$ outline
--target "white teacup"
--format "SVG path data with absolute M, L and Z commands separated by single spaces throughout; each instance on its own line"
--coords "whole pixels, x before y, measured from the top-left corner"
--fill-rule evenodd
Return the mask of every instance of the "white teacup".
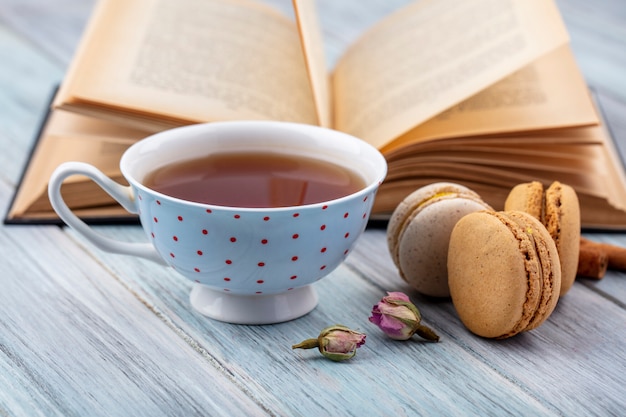
M 387 166 L 384 158 L 378 150 L 359 139 L 337 131 L 308 125 L 279 122 L 253 121 L 236 121 L 193 125 L 157 133 L 131 146 L 120 159 L 121 172 L 131 186 L 120 185 L 89 164 L 75 162 L 64 163 L 55 170 L 49 182 L 49 199 L 60 218 L 99 248 L 110 252 L 138 256 L 171 266 L 182 275 L 196 283 L 189 298 L 193 307 L 206 316 L 231 323 L 264 324 L 286 321 L 305 315 L 317 305 L 317 295 L 311 284 L 329 274 L 343 261 L 367 223 L 377 190 L 386 175 Z M 144 183 L 147 175 L 160 167 L 214 152 L 273 152 L 285 155 L 317 158 L 352 170 L 364 179 L 365 187 L 351 194 L 324 202 L 286 207 L 263 208 L 233 207 L 204 204 L 172 197 L 148 188 Z M 95 231 L 78 218 L 66 205 L 60 191 L 63 179 L 76 174 L 87 176 L 94 181 L 130 212 L 138 214 L 149 243 L 129 243 L 110 238 Z

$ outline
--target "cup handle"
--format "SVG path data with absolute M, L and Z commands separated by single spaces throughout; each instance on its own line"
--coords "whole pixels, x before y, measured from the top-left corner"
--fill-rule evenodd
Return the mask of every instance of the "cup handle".
M 80 175 L 85 176 L 92 180 L 119 203 L 127 211 L 134 214 L 138 213 L 134 196 L 130 187 L 121 185 L 108 177 L 98 169 L 90 164 L 79 162 L 66 162 L 57 167 L 51 176 L 48 187 L 48 195 L 53 208 L 63 221 L 82 235 L 98 248 L 108 252 L 138 256 L 162 264 L 166 264 L 151 243 L 138 243 L 126 242 L 110 238 L 94 230 L 74 214 L 64 201 L 61 192 L 61 185 L 66 178 L 73 175 Z

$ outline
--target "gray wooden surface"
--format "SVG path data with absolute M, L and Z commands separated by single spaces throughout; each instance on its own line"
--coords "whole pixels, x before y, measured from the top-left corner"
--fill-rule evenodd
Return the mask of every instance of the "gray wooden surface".
M 384 229 L 369 228 L 343 266 L 316 285 L 321 304 L 307 316 L 291 322 L 268 326 L 238 326 L 211 321 L 189 309 L 190 284 L 173 272 L 146 261 L 98 252 L 71 231 L 53 226 L 0 226 L 0 416 L 239 416 L 273 415 L 282 416 L 524 415 L 619 416 L 626 412 L 626 273 L 610 272 L 601 282 L 580 279 L 541 328 L 506 341 L 492 341 L 473 336 L 462 327 L 450 302 L 429 300 L 411 292 L 398 277 L 387 252 Z M 53 85 L 61 80 L 93 4 L 91 0 L 0 0 L 0 205 L 4 210 L 12 195 Z M 626 4 L 621 0 L 561 0 L 557 1 L 569 29 L 575 54 L 588 82 L 597 92 L 619 146 L 626 145 Z M 443 339 L 437 345 L 414 340 L 402 343 L 387 339 L 366 320 L 372 305 L 388 290 L 407 291 L 421 309 L 427 323 L 438 330 Z M 333 1 L 320 1 L 331 61 L 367 24 L 405 1 Z M 333 364 L 312 351 L 292 351 L 290 346 L 336 321 L 368 333 L 367 343 L 350 362 Z M 106 226 L 101 231 L 130 240 L 142 240 L 142 233 L 137 226 Z M 625 234 L 589 234 L 591 238 L 626 246 Z

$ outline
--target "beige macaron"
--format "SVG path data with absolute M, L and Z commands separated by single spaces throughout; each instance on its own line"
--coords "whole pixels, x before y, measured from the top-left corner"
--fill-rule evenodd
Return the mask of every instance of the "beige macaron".
M 515 211 L 501 212 L 483 211 L 467 215 L 458 222 L 451 233 L 448 258 L 449 285 L 453 304 L 463 324 L 475 334 L 489 338 L 508 338 L 521 332 L 531 330 L 542 324 L 552 313 L 558 301 L 561 282 L 561 273 L 558 253 L 554 242 L 545 228 L 537 219 L 525 212 Z
M 537 181 L 520 184 L 513 188 L 506 199 L 504 209 L 525 211 L 541 221 L 550 234 L 556 245 L 560 258 L 562 275 L 560 295 L 566 294 L 574 283 L 577 273 L 581 230 L 580 209 L 577 194 L 573 188 L 557 181 L 553 182 L 545 191 L 543 184 Z
M 451 232 L 457 221 L 467 214 L 481 210 L 491 210 L 490 206 L 482 200 L 478 194 L 463 185 L 446 182 L 438 182 L 423 187 L 410 194 L 397 206 L 390 219 L 387 231 L 388 246 L 393 260 L 402 278 L 420 293 L 435 297 L 449 297 L 447 263 L 448 245 Z

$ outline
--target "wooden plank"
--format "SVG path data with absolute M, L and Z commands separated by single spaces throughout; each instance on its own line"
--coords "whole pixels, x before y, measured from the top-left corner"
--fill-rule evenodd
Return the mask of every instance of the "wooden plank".
M 12 182 L 16 181 L 21 172 L 41 119 L 46 109 L 46 103 L 55 83 L 62 77 L 62 70 L 47 58 L 31 48 L 26 41 L 7 30 L 4 26 L 0 26 L 0 90 L 0 107 L 2 111 L 0 118 L 0 137 L 2 148 L 0 155 L 0 165 L 2 169 L 2 175 L 8 177 Z
M 341 414 L 350 416 L 407 414 L 419 410 L 426 414 L 458 414 L 464 410 L 480 414 L 481 409 L 493 414 L 509 409 L 527 409 L 542 414 L 549 414 L 548 410 L 509 381 L 448 339 L 445 343 L 433 344 L 416 341 L 403 344 L 388 339 L 367 320 L 372 306 L 381 295 L 379 289 L 362 281 L 350 268 L 341 267 L 316 285 L 321 301 L 318 307 L 308 315 L 295 321 L 269 326 L 245 326 L 222 323 L 205 318 L 192 310 L 188 301 L 190 285 L 170 270 L 128 257 L 97 252 L 96 256 L 140 294 L 149 298 L 145 301 L 207 350 L 232 371 L 234 378 L 267 407 L 277 401 L 284 405 L 287 415 L 302 415 L 333 414 L 333 410 L 344 410 Z M 292 351 L 290 346 L 303 339 L 317 336 L 318 331 L 336 321 L 368 333 L 367 343 L 349 364 L 338 364 L 325 360 L 315 351 Z M 115 231 L 115 236 L 132 241 L 142 241 L 143 235 L 139 229 L 125 227 Z M 450 383 L 456 378 L 464 380 L 460 387 Z M 71 232 L 78 241 L 83 239 Z
M 561 299 L 553 315 L 540 328 L 505 341 L 491 341 L 472 336 L 461 325 L 449 300 L 433 300 L 410 291 L 398 276 L 395 266 L 388 256 L 379 252 L 384 245 L 385 230 L 371 230 L 361 239 L 355 251 L 346 261 L 350 266 L 361 271 L 361 275 L 372 281 L 383 291 L 399 289 L 408 292 L 420 308 L 424 317 L 436 328 L 445 329 L 449 336 L 465 350 L 481 358 L 484 362 L 524 388 L 532 397 L 541 398 L 541 402 L 566 415 L 597 415 L 626 409 L 626 398 L 623 387 L 626 382 L 626 365 L 620 345 L 625 342 L 624 338 L 626 319 L 624 308 L 626 281 L 624 274 L 610 271 L 603 281 L 592 283 L 587 280 L 579 280 L 568 294 Z M 611 239 L 604 235 L 604 239 L 626 247 L 626 236 L 614 234 Z M 596 398 L 601 395 L 604 400 L 603 404 L 599 404 Z
M 580 0 L 556 0 L 571 37 L 571 42 L 577 61 L 589 84 L 596 88 L 620 97 L 622 101 L 626 101 L 626 83 L 624 79 L 624 68 L 626 68 L 626 27 L 624 23 L 626 19 L 626 8 L 622 0 L 606 0 L 591 2 Z
M 234 380 L 228 369 L 205 350 L 182 337 L 169 323 L 156 315 L 99 262 L 65 236 L 61 229 L 54 227 L 3 227 L 0 233 L 0 252 L 3 258 L 0 300 L 0 414 L 15 416 L 50 415 L 70 416 L 103 415 L 180 415 L 205 414 L 226 416 L 267 414 L 267 410 L 255 400 Z M 0 182 L 0 201 L 5 202 L 9 193 L 8 187 Z
M 30 0 L 1 0 L 0 5 L 0 22 L 2 22 L 15 33 L 19 34 L 22 38 L 36 46 L 46 58 L 55 62 L 64 68 L 68 65 L 76 47 L 88 17 L 96 0 L 56 0 L 52 1 Z
M 579 284 L 563 300 L 550 320 L 539 329 L 507 341 L 485 340 L 469 334 L 460 323 L 450 301 L 434 301 L 417 295 L 398 283 L 397 271 L 383 252 L 384 231 L 369 230 L 345 264 L 316 285 L 321 301 L 317 309 L 305 317 L 289 323 L 271 326 L 238 326 L 211 321 L 190 310 L 187 297 L 190 286 L 168 272 L 143 261 L 97 252 L 97 256 L 140 293 L 200 344 L 236 369 L 235 374 L 245 383 L 253 381 L 282 400 L 289 411 L 308 414 L 324 412 L 334 408 L 346 408 L 361 416 L 373 407 L 383 415 L 394 413 L 396 405 L 405 410 L 420 410 L 425 413 L 454 414 L 464 410 L 471 413 L 512 411 L 524 412 L 535 402 L 541 414 L 560 413 L 575 415 L 581 410 L 594 413 L 626 407 L 626 398 L 622 395 L 625 367 L 620 362 L 620 345 L 626 342 L 626 333 L 614 330 L 624 327 L 626 315 L 622 307 Z M 423 343 L 417 340 L 405 343 L 388 340 L 367 321 L 371 306 L 388 290 L 405 290 L 418 302 L 426 321 L 441 332 L 443 339 L 439 344 Z M 315 352 L 290 352 L 290 344 L 311 336 L 324 327 L 337 321 L 366 332 L 368 341 L 348 367 L 321 360 Z M 114 235 L 133 241 L 142 241 L 144 235 L 139 229 L 119 228 Z M 603 404 L 593 402 L 599 391 L 592 387 L 601 381 L 603 385 Z M 237 346 L 216 344 L 214 340 L 234 340 Z M 260 397 L 267 394 L 250 385 L 249 390 Z M 462 389 L 455 385 L 459 379 L 463 381 Z M 173 286 L 165 282 L 173 279 L 177 283 Z M 324 398 L 324 404 L 318 404 L 317 398 Z M 416 392 L 408 387 L 420 387 Z

